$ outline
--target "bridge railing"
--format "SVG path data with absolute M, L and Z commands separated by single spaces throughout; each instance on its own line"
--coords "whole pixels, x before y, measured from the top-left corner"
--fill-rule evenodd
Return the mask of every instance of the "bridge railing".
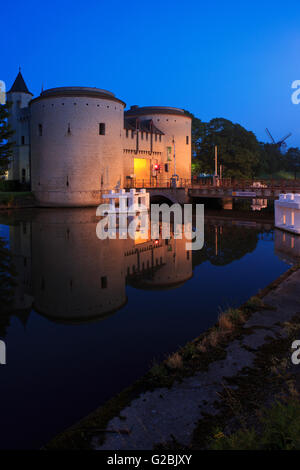
M 264 179 L 260 178 L 250 179 L 240 179 L 228 178 L 202 177 L 200 178 L 195 178 L 189 179 L 179 178 L 176 182 L 176 188 L 183 188 L 197 189 L 206 188 L 229 188 L 234 191 L 236 190 L 263 189 L 280 190 L 283 192 L 300 192 L 300 179 L 292 180 Z M 126 180 L 125 184 L 125 188 L 171 188 L 173 187 L 171 178 L 153 177 L 149 179 L 139 179 L 131 178 Z
M 221 179 L 215 178 L 205 178 L 200 180 L 196 179 L 191 180 L 191 188 L 203 188 L 207 187 L 216 188 L 231 188 L 233 191 L 236 190 L 263 189 L 280 190 L 284 192 L 293 192 L 300 191 L 300 179 L 294 180 L 263 179 L 262 178 L 248 179 L 242 179 L 238 180 L 233 178 L 225 178 Z
M 172 188 L 172 182 L 171 178 L 158 178 L 154 177 L 150 179 L 136 179 L 132 178 L 125 181 L 125 187 L 129 189 L 132 188 Z M 179 178 L 176 182 L 176 187 L 179 188 L 190 187 L 192 181 L 188 179 Z
M 231 187 L 231 178 L 225 178 L 218 181 L 218 185 L 213 178 L 205 178 L 197 179 L 193 178 L 191 179 L 179 178 L 176 182 L 176 188 L 209 187 L 222 186 Z M 132 178 L 127 180 L 125 184 L 125 188 L 172 188 L 173 186 L 171 178 L 156 178 L 154 177 L 150 179 L 138 179 Z
M 259 188 L 263 189 L 265 188 L 273 190 L 282 190 L 283 192 L 288 191 L 295 191 L 300 190 L 300 180 L 269 179 L 256 178 L 252 179 L 232 180 L 232 189 L 248 189 L 250 188 L 255 189 L 259 189 Z

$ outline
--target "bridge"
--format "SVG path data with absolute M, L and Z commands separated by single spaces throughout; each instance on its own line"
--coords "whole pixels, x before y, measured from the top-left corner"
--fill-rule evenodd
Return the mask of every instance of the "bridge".
M 149 180 L 138 180 L 132 179 L 127 184 L 127 188 L 147 188 L 150 194 L 151 198 L 165 198 L 172 202 L 186 203 L 196 198 L 217 198 L 225 200 L 229 200 L 233 198 L 242 198 L 272 200 L 277 199 L 281 193 L 300 193 L 300 179 L 290 180 L 253 179 L 251 180 L 236 180 L 229 178 L 201 178 L 188 180 L 184 179 L 178 179 L 175 186 L 171 179 L 159 179 L 156 177 Z

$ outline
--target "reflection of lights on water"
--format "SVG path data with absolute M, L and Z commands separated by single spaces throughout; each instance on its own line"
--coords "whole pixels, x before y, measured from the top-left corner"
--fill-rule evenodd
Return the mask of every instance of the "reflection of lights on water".
M 259 211 L 265 208 L 267 208 L 268 204 L 268 203 L 267 199 L 253 199 L 252 202 L 251 207 L 252 211 Z
M 300 237 L 292 233 L 287 232 L 275 229 L 275 253 L 281 260 L 290 265 L 297 263 L 299 263 L 300 255 Z

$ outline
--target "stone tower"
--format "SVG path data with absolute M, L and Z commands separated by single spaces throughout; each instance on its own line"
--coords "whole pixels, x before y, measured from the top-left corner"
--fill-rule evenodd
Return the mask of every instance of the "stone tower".
M 101 191 L 123 186 L 123 165 L 122 136 L 124 124 L 124 111 L 125 103 L 117 98 L 112 92 L 96 88 L 84 87 L 60 87 L 49 89 L 44 91 L 30 103 L 31 115 L 31 132 L 32 190 L 38 202 L 44 206 L 94 206 L 100 203 Z
M 30 182 L 30 116 L 29 102 L 31 101 L 33 95 L 29 92 L 20 70 L 11 88 L 7 93 L 7 102 L 11 102 L 12 104 L 8 121 L 14 131 L 13 140 L 15 142 L 12 160 L 8 174 L 8 179 L 11 180 L 19 181 L 24 184 Z

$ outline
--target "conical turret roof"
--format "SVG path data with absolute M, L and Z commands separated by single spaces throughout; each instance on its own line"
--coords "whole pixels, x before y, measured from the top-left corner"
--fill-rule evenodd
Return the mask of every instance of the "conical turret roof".
M 21 92 L 25 93 L 33 95 L 31 94 L 33 93 L 29 92 L 29 91 L 24 80 L 20 70 L 10 90 L 9 89 L 9 93 L 12 92 Z

